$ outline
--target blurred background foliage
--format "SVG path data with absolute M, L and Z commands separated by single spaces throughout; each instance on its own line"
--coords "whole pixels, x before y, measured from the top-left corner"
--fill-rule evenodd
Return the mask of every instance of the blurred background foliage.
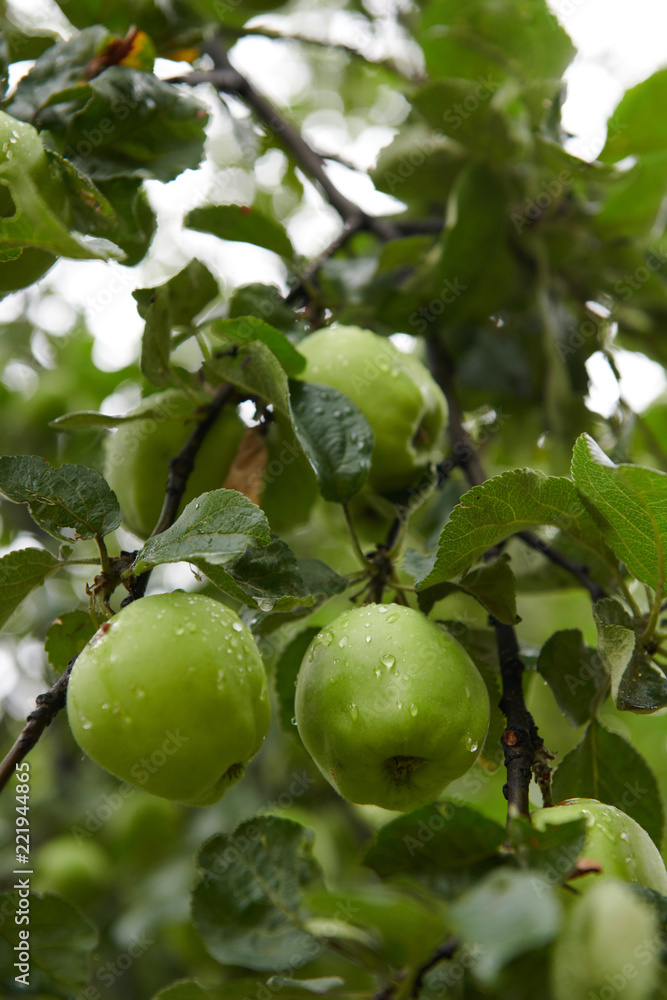
M 603 414 L 591 408 L 588 361 L 596 354 L 617 374 L 622 350 L 665 364 L 667 132 L 655 119 L 667 96 L 667 74 L 660 71 L 628 93 L 612 117 L 606 144 L 582 160 L 568 153 L 560 120 L 564 72 L 574 55 L 572 43 L 544 4 L 527 0 L 431 0 L 419 3 L 218 2 L 62 0 L 59 19 L 41 2 L 28 11 L 0 2 L 0 65 L 5 75 L 49 52 L 64 31 L 71 48 L 47 81 L 51 92 L 69 86 L 68 76 L 109 32 L 123 38 L 133 24 L 147 37 L 138 62 L 166 77 L 211 65 L 200 45 L 218 28 L 236 65 L 267 61 L 275 72 L 271 100 L 321 155 L 340 190 L 376 214 L 392 212 L 390 239 L 360 229 L 308 284 L 308 310 L 298 315 L 279 300 L 339 229 L 339 220 L 275 132 L 256 120 L 236 94 L 216 97 L 208 85 L 190 88 L 209 114 L 204 160 L 98 178 L 98 189 L 116 215 L 89 213 L 71 174 L 67 226 L 116 243 L 127 255 L 124 267 L 89 261 L 51 265 L 54 256 L 34 257 L 6 275 L 0 341 L 0 423 L 3 452 L 102 467 L 104 431 L 56 432 L 49 422 L 71 410 L 126 411 L 147 387 L 138 360 L 139 317 L 126 321 L 127 289 L 158 286 L 196 253 L 216 279 L 209 316 L 259 315 L 269 301 L 273 324 L 299 335 L 305 323 L 328 319 L 443 341 L 454 365 L 457 396 L 489 476 L 522 465 L 566 475 L 574 439 L 589 430 L 615 460 L 644 462 L 667 471 L 667 402 L 660 396 L 638 415 L 622 397 Z M 59 893 L 77 905 L 100 930 L 96 972 L 141 938 L 150 944 L 104 993 L 108 998 L 145 997 L 182 975 L 218 982 L 224 974 L 194 932 L 187 915 L 194 851 L 204 838 L 267 809 L 306 823 L 316 831 L 315 854 L 333 883 L 374 881 L 357 866 L 368 832 L 388 820 L 380 809 L 353 806 L 333 796 L 298 742 L 274 720 L 268 746 L 219 805 L 198 812 L 125 788 L 82 757 L 60 716 L 30 756 L 35 889 Z M 8 747 L 37 694 L 54 680 L 42 648 L 46 629 L 61 612 L 82 606 L 87 573 L 79 568 L 48 583 L 24 603 L 0 641 L 1 744 Z M 518 584 L 519 634 L 528 663 L 555 630 L 578 627 L 593 647 L 596 639 L 588 595 L 518 545 L 510 548 Z M 254 244 L 268 247 L 279 223 L 296 249 L 290 254 L 248 247 L 180 228 L 186 211 L 207 202 L 251 207 L 258 220 Z M 288 538 L 298 554 L 315 554 L 341 571 L 349 569 L 350 547 L 341 511 L 321 500 L 308 523 Z M 609 703 L 602 717 L 654 763 L 663 795 L 667 795 L 666 740 L 662 719 L 620 713 Z M 583 735 L 568 725 L 542 677 L 531 673 L 527 698 L 548 748 L 562 758 Z M 49 131 L 49 149 L 62 153 L 76 139 L 27 82 L 16 91 L 11 74 L 4 109 Z M 503 771 L 479 765 L 447 790 L 503 823 Z M 414 515 L 412 545 L 428 553 L 466 484 L 459 474 Z M 4 550 L 44 542 L 21 505 L 0 504 L 0 543 Z M 436 616 L 484 629 L 487 614 L 471 599 L 458 595 L 440 603 Z M 356 515 L 365 544 L 376 544 L 386 531 L 386 513 L 362 498 Z M 0 865 L 11 869 L 12 800 L 0 800 Z M 197 585 L 189 571 L 166 569 L 154 574 L 152 590 Z M 286 627 L 264 640 L 270 669 L 293 633 Z M 347 606 L 343 596 L 328 601 L 308 624 L 322 625 Z M 175 355 L 184 372 L 197 368 L 200 358 L 192 340 Z M 344 966 L 348 988 L 369 986 L 364 974 Z M 335 958 L 313 963 L 313 975 L 337 972 Z M 119 546 L 134 548 L 132 536 L 118 532 Z

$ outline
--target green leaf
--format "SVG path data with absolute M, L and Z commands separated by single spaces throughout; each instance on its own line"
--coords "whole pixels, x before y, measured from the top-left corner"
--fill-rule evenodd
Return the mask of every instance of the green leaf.
M 415 876 L 444 895 L 457 894 L 461 888 L 474 883 L 481 875 L 501 862 L 497 853 L 506 836 L 505 828 L 465 804 L 444 801 L 396 818 L 382 827 L 364 856 L 364 864 L 371 868 L 383 879 L 404 878 L 407 874 Z
M 183 561 L 194 563 L 203 560 L 212 566 L 220 566 L 231 562 L 243 554 L 249 545 L 268 545 L 271 539 L 269 526 L 265 516 L 258 506 L 236 491 L 221 489 L 208 492 L 190 502 L 174 524 L 161 534 L 149 538 L 137 555 L 133 570 L 134 574 L 140 574 L 156 565 Z
M 137 289 L 132 293 L 137 303 L 138 311 L 142 318 L 148 319 L 155 294 L 159 289 L 164 289 L 168 297 L 171 325 L 178 328 L 191 326 L 195 317 L 200 313 L 209 302 L 219 294 L 218 283 L 207 267 L 195 258 L 184 268 L 162 285 L 156 287 Z
M 184 221 L 184 226 L 198 231 L 212 234 L 224 240 L 239 241 L 262 247 L 288 259 L 294 258 L 294 251 L 290 241 L 283 227 L 273 219 L 254 208 L 235 205 L 215 205 L 197 208 L 188 213 Z
M 72 233 L 66 220 L 69 202 L 66 189 L 59 173 L 52 173 L 42 140 L 34 128 L 0 111 L 0 251 L 32 249 L 77 259 L 105 259 L 123 256 L 108 240 L 89 240 Z
M 246 395 L 258 396 L 266 402 L 271 404 L 283 415 L 291 419 L 287 377 L 283 368 L 271 350 L 262 341 L 255 341 L 239 347 L 233 354 L 215 357 L 204 364 L 204 370 L 210 381 L 229 382 L 240 392 Z
M 291 986 L 303 991 L 313 994 L 320 995 L 329 994 L 333 989 L 344 985 L 344 980 L 337 976 L 328 976 L 301 980 L 279 976 L 273 976 L 267 981 L 267 985 L 272 989 L 276 990 Z
M 373 444 L 373 433 L 365 417 L 344 394 L 331 387 L 312 383 L 290 380 L 289 389 L 296 436 L 317 475 L 320 491 L 324 499 L 330 501 L 345 502 L 357 493 L 366 480 L 370 469 Z
M 510 210 L 507 193 L 496 174 L 487 165 L 475 164 L 461 174 L 450 197 L 447 223 L 441 236 L 441 254 L 423 294 L 428 296 L 427 315 L 435 315 L 434 309 L 429 308 L 435 298 L 445 304 L 449 324 L 469 320 L 486 321 L 489 315 L 506 303 L 509 291 L 516 280 L 516 259 L 509 246 L 508 237 Z M 486 251 L 480 253 L 482 245 Z
M 623 810 L 641 825 L 659 846 L 662 839 L 664 819 L 660 793 L 654 774 L 636 749 L 621 736 L 608 730 L 596 721 L 591 721 L 581 743 L 563 759 L 556 771 L 553 780 L 553 796 L 555 803 L 573 797 L 594 798 Z
M 577 628 L 555 632 L 546 642 L 539 655 L 537 669 L 550 686 L 559 707 L 571 725 L 576 727 L 584 724 L 590 720 L 599 706 L 601 694 L 609 684 L 609 674 L 598 653 L 585 645 L 582 633 Z
M 667 125 L 662 118 L 656 118 L 655 108 L 661 105 L 667 97 L 667 69 L 661 69 L 640 83 L 626 91 L 608 122 L 608 136 L 605 145 L 598 158 L 605 163 L 617 162 L 629 156 L 663 152 L 667 151 Z
M 173 381 L 170 360 L 172 320 L 168 288 L 164 285 L 154 291 L 147 313 L 142 342 L 140 365 L 142 373 L 149 382 L 158 387 L 164 387 Z
M 33 548 L 12 551 L 0 559 L 0 627 L 4 626 L 14 612 L 33 589 L 41 585 L 51 572 L 58 568 L 60 562 L 46 550 Z
M 56 469 L 40 458 L 33 456 L 0 457 L 0 492 L 15 503 L 27 503 L 31 516 L 41 528 L 60 540 L 71 540 L 62 534 L 62 529 L 72 529 L 79 538 L 86 539 L 108 534 L 120 525 L 122 516 L 116 497 L 105 481 L 95 470 L 79 465 L 64 465 Z
M 287 544 L 274 535 L 269 544 L 262 546 L 249 546 L 238 558 L 224 566 L 214 565 L 203 559 L 191 560 L 213 583 L 226 593 L 251 608 L 258 608 L 265 612 L 287 612 L 299 607 L 312 607 L 315 601 L 301 576 L 296 558 Z
M 516 156 L 519 150 L 529 139 L 527 111 L 516 99 L 515 87 L 503 87 L 502 77 L 490 75 L 485 79 L 469 80 L 448 78 L 430 82 L 420 87 L 412 98 L 412 103 L 421 113 L 430 125 L 465 146 L 477 157 L 496 162 Z
M 79 610 L 63 613 L 46 631 L 45 650 L 50 664 L 58 673 L 62 673 L 72 658 L 80 653 L 95 633 L 99 626 L 89 612 Z
M 152 1000 L 255 1000 L 260 997 L 268 999 L 279 992 L 280 1000 L 307 1000 L 308 994 L 319 993 L 327 993 L 344 983 L 342 979 L 334 976 L 303 980 L 271 976 L 264 985 L 260 979 L 244 977 L 231 980 L 223 985 L 215 987 L 203 987 L 194 980 L 183 980 L 169 986 L 155 994 Z
M 426 6 L 418 38 L 425 51 L 430 76 L 469 76 L 475 80 L 480 73 L 490 72 L 497 78 L 512 74 L 519 78 L 532 79 L 559 78 L 575 55 L 575 49 L 566 32 L 543 0 L 512 0 L 500 6 L 492 0 L 468 0 L 464 6 L 457 0 L 436 0 Z
M 112 66 L 88 82 L 89 97 L 84 107 L 73 115 L 63 136 L 64 153 L 78 168 L 97 181 L 121 177 L 152 178 L 166 182 L 174 179 L 187 169 L 196 169 L 202 157 L 208 116 L 201 102 L 148 73 L 125 66 Z
M 586 510 L 573 483 L 566 478 L 552 477 L 527 469 L 517 469 L 489 479 L 483 485 L 474 487 L 462 496 L 440 536 L 437 558 L 432 572 L 416 586 L 421 591 L 460 574 L 469 568 L 488 549 L 518 531 L 544 524 L 556 526 L 592 550 L 601 553 L 606 551 L 602 535 Z
M 547 944 L 556 936 L 560 925 L 561 907 L 553 892 L 545 885 L 541 886 L 542 891 L 536 893 L 535 876 L 529 871 L 504 870 L 492 872 L 451 906 L 451 926 L 465 945 L 475 949 L 476 956 L 471 966 L 477 979 L 487 985 L 491 985 L 501 970 L 509 961 L 517 956 Z M 511 919 L 499 919 L 499 914 L 511 915 Z
M 252 315 L 262 319 L 276 328 L 286 332 L 291 332 L 297 324 L 298 318 L 291 307 L 286 304 L 278 288 L 274 285 L 267 285 L 260 283 L 251 283 L 234 289 L 229 304 L 229 318 L 234 318 Z
M 474 596 L 498 621 L 513 625 L 521 620 L 517 614 L 514 575 L 510 566 L 510 558 L 503 552 L 497 560 L 473 569 L 460 580 L 460 587 Z
M 329 598 L 343 592 L 349 585 L 348 579 L 340 576 L 326 564 L 317 559 L 297 559 L 299 573 L 308 593 L 312 594 L 315 604 L 304 607 L 298 607 L 290 612 L 260 612 L 251 616 L 248 622 L 256 635 L 263 636 L 268 634 L 290 621 L 296 620 L 311 612 Z
M 217 321 L 209 328 L 212 333 L 230 344 L 242 344 L 255 341 L 260 341 L 268 347 L 280 362 L 287 375 L 294 376 L 303 370 L 306 363 L 305 359 L 287 338 L 283 332 L 271 326 L 263 320 L 253 316 L 245 316 L 237 318 Z
M 585 433 L 577 439 L 573 452 L 572 473 L 575 485 L 587 502 L 591 513 L 603 532 L 607 543 L 633 576 L 662 594 L 665 582 L 665 545 L 667 541 L 667 473 L 632 465 L 616 465 L 610 461 L 591 437 Z
M 274 682 L 279 705 L 281 726 L 285 732 L 295 733 L 294 721 L 295 713 L 295 688 L 297 676 L 305 654 L 312 640 L 319 630 L 317 627 L 309 627 L 299 634 L 286 646 L 276 664 L 274 675 Z
M 619 601 L 609 598 L 594 604 L 593 613 L 598 631 L 598 651 L 611 676 L 612 695 L 617 708 L 622 711 L 631 711 L 641 714 L 650 714 L 660 710 L 667 705 L 667 678 L 663 670 L 650 660 L 650 656 L 639 640 L 631 617 Z
M 193 922 L 209 952 L 217 961 L 259 970 L 265 969 L 278 971 L 291 967 L 295 953 L 315 958 L 319 950 L 318 941 L 305 930 L 301 904 L 303 890 L 322 884 L 321 872 L 311 857 L 313 833 L 289 820 L 268 816 L 251 819 L 242 824 L 230 835 L 218 834 L 202 845 L 197 858 L 198 872 L 191 903 Z
M 30 933 L 29 990 L 25 995 L 70 1000 L 71 997 L 83 995 L 89 980 L 93 951 L 97 943 L 97 934 L 94 928 L 72 904 L 52 894 L 41 896 L 31 892 L 29 896 Z M 21 941 L 19 934 L 26 925 L 19 925 L 12 919 L 3 919 L 0 923 L 0 977 L 10 983 L 11 994 L 24 995 L 24 991 L 16 987 L 15 978 L 17 971 L 12 965 L 17 959 L 15 950 Z M 0 894 L 0 911 L 6 915 L 19 914 L 19 893 L 13 891 Z

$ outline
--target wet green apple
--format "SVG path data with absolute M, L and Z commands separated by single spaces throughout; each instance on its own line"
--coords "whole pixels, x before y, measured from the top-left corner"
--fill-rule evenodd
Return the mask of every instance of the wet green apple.
M 489 726 L 489 700 L 486 686 L 474 663 L 460 644 L 418 611 L 403 606 L 376 604 L 344 612 L 314 638 L 300 668 L 296 689 L 296 720 L 301 739 L 323 775 L 342 796 L 352 802 L 403 811 L 437 799 L 446 785 L 466 772 L 476 760 Z
M 126 606 L 97 632 L 76 661 L 69 680 L 67 698 L 68 719 L 76 741 L 88 756 L 119 778 L 153 794 L 191 805 L 203 806 L 215 803 L 243 774 L 245 766 L 259 750 L 268 730 L 270 714 L 265 670 L 251 633 L 232 610 L 207 597 L 176 592 L 145 597 Z
M 533 826 L 542 832 L 550 825 L 559 825 L 582 817 L 586 819 L 587 829 L 581 859 L 592 860 L 601 866 L 601 875 L 639 884 L 667 895 L 667 872 L 661 855 L 647 832 L 632 818 L 614 806 L 590 798 L 573 798 L 553 807 L 535 810 L 532 815 Z M 600 877 L 600 873 L 592 872 L 576 879 L 574 883 L 577 889 L 588 890 Z
M 391 341 L 370 331 L 355 326 L 338 326 L 317 331 L 301 341 L 297 346 L 308 362 L 299 378 L 329 385 L 345 393 L 367 419 L 373 431 L 374 439 L 369 485 L 379 493 L 390 494 L 417 484 L 430 462 L 440 460 L 447 409 L 444 395 L 427 369 L 417 357 L 400 352 Z
M 127 527 L 141 538 L 148 537 L 158 521 L 164 499 L 169 460 L 175 457 L 196 426 L 198 408 L 210 400 L 203 392 L 192 395 L 173 389 L 146 398 L 132 413 L 141 417 L 123 424 L 107 440 L 105 463 L 105 477 L 118 497 Z M 235 408 L 225 407 L 206 436 L 197 454 L 193 470 L 188 479 L 180 509 L 200 494 L 223 486 L 245 429 L 244 425 Z

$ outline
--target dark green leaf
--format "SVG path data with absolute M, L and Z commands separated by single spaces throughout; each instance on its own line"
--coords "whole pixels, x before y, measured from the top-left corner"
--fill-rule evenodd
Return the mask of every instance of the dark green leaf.
M 406 816 L 401 816 L 382 827 L 364 858 L 364 863 L 370 867 L 382 878 L 403 878 L 409 873 L 446 895 L 455 894 L 469 884 L 473 884 L 483 873 L 501 863 L 497 853 L 506 836 L 504 828 L 466 805 L 446 801 L 422 808 Z
M 576 727 L 584 724 L 590 720 L 599 706 L 601 694 L 609 684 L 609 674 L 597 651 L 586 646 L 581 632 L 577 629 L 558 631 L 548 639 L 541 651 L 537 665 L 538 670 L 550 686 L 559 707 L 570 723 Z
M 27 503 L 32 517 L 40 527 L 58 539 L 66 539 L 61 529 L 72 529 L 78 537 L 85 539 L 108 534 L 119 526 L 122 516 L 116 497 L 96 470 L 79 465 L 64 465 L 56 469 L 40 458 L 33 456 L 0 457 L 0 492 L 15 503 Z
M 290 642 L 283 651 L 275 667 L 274 680 L 280 711 L 280 719 L 282 727 L 286 732 L 294 733 L 295 699 L 295 690 L 296 680 L 306 651 L 312 640 L 319 630 L 316 626 L 306 629 Z
M 285 819 L 269 816 L 251 819 L 242 824 L 230 835 L 219 834 L 206 841 L 197 857 L 198 873 L 192 896 L 193 921 L 208 950 L 217 961 L 259 970 L 265 969 L 279 971 L 289 967 L 295 954 L 318 955 L 318 941 L 304 929 L 304 916 L 301 911 L 302 891 L 321 884 L 321 873 L 311 857 L 312 833 L 296 823 Z
M 45 650 L 50 664 L 58 673 L 62 673 L 72 658 L 80 653 L 98 629 L 99 625 L 88 611 L 76 610 L 63 614 L 53 622 L 46 632 Z
M 659 789 L 653 772 L 634 747 L 622 737 L 593 720 L 588 727 L 581 743 L 565 757 L 555 772 L 553 782 L 554 802 L 576 797 L 593 798 L 615 806 L 625 812 L 643 826 L 657 844 L 661 844 L 664 819 Z
M 517 616 L 515 584 L 508 554 L 502 553 L 498 559 L 492 562 L 475 568 L 465 575 L 460 582 L 460 587 L 471 594 L 499 621 L 512 625 L 522 620 Z
M 287 543 L 274 536 L 268 545 L 248 547 L 241 556 L 224 566 L 211 564 L 207 560 L 199 558 L 191 560 L 212 582 L 226 593 L 251 608 L 257 608 L 265 612 L 285 612 L 300 607 L 310 607 L 315 603 L 300 574 L 296 558 Z
M 369 424 L 361 413 L 344 394 L 329 386 L 290 380 L 289 388 L 295 433 L 318 477 L 320 492 L 325 500 L 345 502 L 357 493 L 366 480 L 370 469 L 373 435 Z
M 13 966 L 20 941 L 19 932 L 26 927 L 15 922 L 13 918 L 0 920 L 0 977 L 9 984 L 13 995 L 69 999 L 83 995 L 88 984 L 93 953 L 98 938 L 94 928 L 74 906 L 55 895 L 47 894 L 42 897 L 30 892 L 29 901 L 30 931 L 29 992 L 16 988 L 15 977 L 17 973 Z M 19 894 L 13 891 L 0 895 L 0 904 L 3 915 L 19 914 Z
M 202 157 L 207 113 L 198 101 L 148 73 L 125 66 L 112 66 L 88 82 L 89 97 L 84 107 L 72 116 L 63 135 L 64 153 L 81 170 L 97 181 L 120 177 L 153 178 L 166 182 L 172 180 L 188 168 L 196 169 Z
M 603 531 L 607 543 L 637 579 L 662 593 L 665 583 L 667 532 L 667 473 L 632 465 L 616 465 L 610 461 L 591 437 L 585 434 L 579 437 L 573 451 L 572 474 L 576 486 L 588 503 L 591 512 Z
M 35 548 L 12 551 L 0 559 L 0 627 L 6 623 L 14 612 L 33 589 L 41 585 L 51 572 L 59 566 L 59 562 L 48 551 Z
M 273 285 L 266 285 L 259 283 L 252 283 L 235 289 L 229 303 L 229 318 L 235 318 L 251 315 L 262 319 L 276 328 L 286 332 L 292 331 L 297 323 L 297 317 L 294 312 L 285 302 L 278 288 Z
M 167 294 L 171 315 L 172 327 L 189 327 L 194 319 L 219 292 L 218 283 L 207 267 L 195 258 L 180 271 L 161 286 L 150 288 L 137 289 L 132 293 L 137 303 L 138 312 L 144 319 L 148 319 L 155 294 L 159 289 L 164 289 Z
M 251 545 L 268 545 L 271 539 L 269 526 L 265 516 L 258 506 L 236 491 L 221 489 L 211 491 L 190 502 L 174 524 L 161 534 L 149 538 L 138 554 L 132 571 L 138 575 L 156 565 L 183 561 L 196 563 L 201 560 L 213 566 L 222 566 L 238 558 Z
M 293 258 L 294 252 L 289 239 L 283 227 L 273 219 L 256 209 L 235 205 L 214 205 L 195 209 L 188 213 L 184 221 L 185 226 L 201 232 L 211 233 L 224 240 L 239 241 L 262 247 L 289 259 Z
M 216 321 L 210 328 L 211 332 L 231 344 L 241 344 L 257 341 L 264 343 L 278 359 L 286 373 L 290 376 L 297 375 L 305 366 L 306 360 L 291 343 L 283 332 L 271 326 L 263 320 L 253 316 L 246 316 L 232 319 Z

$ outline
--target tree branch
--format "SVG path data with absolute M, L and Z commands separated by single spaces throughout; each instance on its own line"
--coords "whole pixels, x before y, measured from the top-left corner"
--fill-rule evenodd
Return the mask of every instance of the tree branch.
M 530 811 L 529 798 L 529 788 L 534 768 L 541 785 L 550 797 L 550 769 L 547 761 L 553 758 L 546 751 L 532 716 L 526 707 L 523 689 L 524 666 L 519 654 L 518 644 L 514 628 L 490 617 L 490 622 L 495 629 L 501 673 L 503 694 L 499 706 L 507 721 L 507 727 L 501 739 L 504 751 L 507 780 L 503 790 L 508 803 L 508 819 L 515 812 L 528 817 Z
M 77 657 L 73 657 L 54 685 L 45 693 L 38 695 L 36 699 L 36 707 L 28 716 L 25 724 L 19 736 L 10 750 L 0 764 L 0 791 L 6 786 L 16 767 L 36 744 L 45 729 L 61 709 L 65 707 L 67 685 L 70 673 Z

